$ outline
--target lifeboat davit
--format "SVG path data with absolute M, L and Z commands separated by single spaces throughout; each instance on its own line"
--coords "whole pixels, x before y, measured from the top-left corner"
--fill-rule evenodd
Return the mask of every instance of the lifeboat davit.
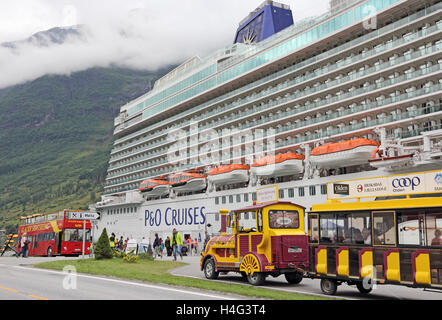
M 268 156 L 258 159 L 253 163 L 252 167 L 252 171 L 255 175 L 259 176 L 268 177 L 274 177 L 290 175 L 301 173 L 303 170 L 303 161 L 305 158 L 305 156 L 294 153 L 285 153 L 272 156 Z
M 162 180 L 158 179 L 148 179 L 143 181 L 140 185 L 139 190 L 143 195 L 152 196 L 162 196 L 168 194 L 169 192 L 170 183 L 167 181 Z
M 380 169 L 384 169 L 388 171 L 393 171 L 397 170 L 402 169 L 413 164 L 413 154 L 409 154 L 389 157 L 384 157 L 380 151 L 379 153 L 379 148 L 372 152 L 372 157 L 369 161 L 370 165 L 376 168 Z
M 208 180 L 216 185 L 222 185 L 229 184 L 242 183 L 247 182 L 249 178 L 248 173 L 250 168 L 248 165 L 240 164 L 232 164 L 230 165 L 226 165 L 211 169 L 208 173 Z
M 190 172 L 183 172 L 172 175 L 169 180 L 173 190 L 177 192 L 191 192 L 204 190 L 207 186 L 206 175 Z
M 363 138 L 356 138 L 358 139 L 346 140 L 341 142 L 324 144 L 313 149 L 310 155 L 310 162 L 320 168 L 334 168 L 347 166 L 360 165 L 368 162 L 372 156 L 372 153 L 379 147 L 379 143 L 375 141 Z

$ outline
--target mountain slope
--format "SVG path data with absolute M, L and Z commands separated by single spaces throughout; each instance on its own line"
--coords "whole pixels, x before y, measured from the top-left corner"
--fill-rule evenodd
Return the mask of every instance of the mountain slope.
M 109 69 L 94 68 L 67 76 L 45 76 L 34 81 L 0 90 L 0 229 L 6 228 L 8 232 L 16 232 L 18 216 L 60 210 L 64 208 L 87 208 L 88 204 L 98 199 L 103 183 L 112 144 L 113 120 L 118 113 L 120 106 L 150 90 L 154 81 L 168 72 L 172 68 L 167 68 L 154 72 L 139 71 L 113 68 Z

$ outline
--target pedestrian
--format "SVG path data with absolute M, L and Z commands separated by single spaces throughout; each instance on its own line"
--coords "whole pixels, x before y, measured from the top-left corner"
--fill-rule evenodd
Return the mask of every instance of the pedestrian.
M 160 249 L 161 255 L 163 255 L 164 247 L 164 243 L 162 238 L 160 238 Z
M 210 237 L 207 231 L 205 231 L 205 239 L 204 246 L 202 250 L 205 250 L 207 244 L 210 240 Z
M 121 236 L 119 241 L 118 242 L 118 251 L 121 253 L 123 250 L 124 243 L 123 236 Z
M 125 243 L 124 241 L 123 251 L 126 251 L 127 246 L 129 239 L 130 238 L 126 238 Z
M 160 238 L 158 237 L 158 233 L 155 233 L 155 239 L 153 244 L 153 248 L 156 255 L 157 256 L 162 258 L 162 254 L 160 250 L 161 248 Z
M 196 256 L 198 253 L 198 240 L 195 236 L 194 242 L 194 246 Z
M 165 241 L 165 245 L 167 253 L 167 256 L 171 256 L 172 254 L 172 250 L 169 236 L 168 235 Z
M 116 237 L 114 233 L 112 233 L 110 238 L 109 239 L 111 249 L 113 249 L 114 251 L 115 247 L 115 241 Z
M 16 256 L 18 258 L 22 253 L 23 258 L 27 257 L 27 254 L 29 241 L 27 238 L 27 233 L 24 233 L 22 237 L 21 236 L 20 245 L 20 251 L 18 252 Z
M 177 252 L 180 256 L 182 261 L 183 257 L 182 251 L 183 243 L 182 238 L 180 233 L 174 228 L 173 231 L 170 242 L 171 242 L 173 251 L 174 261 L 178 260 L 177 259 Z
M 189 236 L 187 239 L 187 248 L 188 248 L 187 252 L 189 252 L 191 256 L 193 253 L 193 245 L 192 238 Z

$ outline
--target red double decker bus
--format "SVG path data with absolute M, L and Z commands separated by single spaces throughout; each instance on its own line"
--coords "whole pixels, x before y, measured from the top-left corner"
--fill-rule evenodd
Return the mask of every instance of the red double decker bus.
M 72 210 L 65 210 L 60 212 L 48 214 L 35 214 L 31 216 L 20 217 L 18 235 L 20 240 L 25 232 L 30 242 L 28 246 L 28 256 L 78 255 L 82 254 L 83 237 L 85 237 L 85 254 L 90 254 L 91 238 L 91 226 L 90 221 L 85 220 L 85 231 L 83 231 L 83 220 L 70 219 L 72 215 L 84 211 Z

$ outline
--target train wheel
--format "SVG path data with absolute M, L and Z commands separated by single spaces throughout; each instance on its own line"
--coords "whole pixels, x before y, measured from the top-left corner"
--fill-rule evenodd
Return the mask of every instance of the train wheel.
M 255 286 L 259 286 L 263 284 L 264 284 L 265 280 L 266 277 L 264 273 L 260 272 L 255 272 L 255 273 L 247 275 L 248 282 L 253 285 Z
M 53 255 L 52 247 L 49 247 L 47 250 L 47 255 L 48 257 L 52 257 Z
M 321 281 L 320 286 L 323 293 L 327 295 L 335 295 L 337 290 L 337 284 L 336 280 L 330 279 L 321 279 Z
M 288 283 L 293 284 L 299 284 L 303 279 L 303 275 L 301 273 L 297 272 L 293 273 L 287 273 L 286 272 L 285 277 Z
M 356 286 L 360 293 L 365 294 L 367 294 L 371 292 L 372 290 L 371 283 L 370 286 L 371 287 L 367 288 L 365 287 L 363 282 L 358 282 L 356 285 Z
M 215 262 L 213 259 L 209 259 L 205 262 L 204 267 L 204 273 L 206 278 L 209 279 L 217 279 L 219 275 L 219 272 L 216 272 L 215 263 Z

